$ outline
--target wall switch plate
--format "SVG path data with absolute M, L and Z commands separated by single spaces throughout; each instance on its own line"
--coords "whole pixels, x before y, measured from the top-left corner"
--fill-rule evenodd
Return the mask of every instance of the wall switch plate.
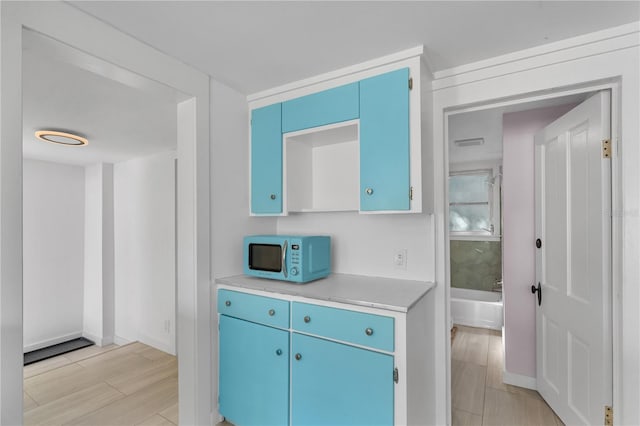
M 407 249 L 396 249 L 394 252 L 393 257 L 393 261 L 394 267 L 395 269 L 399 269 L 406 270 L 407 266 Z

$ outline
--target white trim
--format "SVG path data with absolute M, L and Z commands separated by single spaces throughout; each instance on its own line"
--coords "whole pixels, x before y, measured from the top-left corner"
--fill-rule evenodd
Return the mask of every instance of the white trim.
M 249 95 L 247 96 L 247 100 L 250 104 L 255 101 L 282 93 L 321 83 L 351 74 L 382 66 L 391 63 L 400 61 L 422 55 L 424 51 L 424 46 L 418 44 L 418 46 L 388 55 L 364 62 L 332 71 L 305 79 L 299 80 Z
M 94 342 L 96 346 L 102 347 L 110 344 L 113 343 L 113 338 L 108 337 L 102 338 L 96 335 L 84 331 L 81 333 L 82 337 L 86 338 Z
M 502 379 L 503 383 L 533 390 L 537 390 L 537 382 L 535 377 L 531 377 L 517 374 L 509 372 L 504 369 L 502 375 Z
M 573 54 L 573 52 L 566 52 L 577 48 L 590 45 L 611 39 L 623 37 L 640 31 L 640 22 L 635 22 L 599 31 L 582 35 L 535 47 L 518 51 L 463 65 L 435 72 L 434 77 L 435 80 L 444 80 L 456 76 L 473 72 L 512 64 L 517 62 L 521 64 L 528 59 L 560 52 L 564 54 Z M 434 85 L 434 89 L 439 88 Z
M 113 343 L 119 346 L 123 346 L 135 342 L 132 340 L 130 340 L 123 338 L 119 336 L 115 336 L 114 338 L 114 342 Z
M 24 346 L 23 349 L 24 353 L 36 350 L 68 341 L 81 337 L 83 337 L 83 333 L 80 331 L 71 333 L 54 338 L 41 341 L 28 345 Z
M 622 50 L 637 47 L 640 43 L 637 32 L 623 36 L 618 39 L 609 39 L 596 42 L 592 44 L 577 47 L 573 50 L 552 52 L 545 55 L 536 56 L 523 60 L 527 63 L 514 62 L 496 66 L 496 69 L 491 68 L 487 68 L 434 81 L 433 89 L 437 91 L 449 88 L 458 87 L 465 84 L 470 84 L 499 77 L 508 76 L 534 70 L 537 68 L 566 63 L 572 61 L 583 59 L 604 54 L 618 50 Z
M 138 341 L 142 343 L 155 348 L 162 351 L 175 356 L 177 354 L 173 351 L 170 343 L 159 340 L 145 334 L 140 334 L 138 337 Z
M 447 171 L 447 155 L 445 151 L 447 132 L 444 120 L 451 109 L 460 108 L 457 112 L 471 105 L 473 110 L 496 107 L 506 99 L 511 99 L 507 103 L 527 102 L 534 99 L 561 96 L 572 91 L 591 91 L 609 87 L 613 92 L 612 131 L 618 153 L 626 146 L 629 154 L 638 154 L 633 147 L 636 141 L 632 136 L 621 141 L 620 136 L 623 126 L 627 135 L 637 135 L 637 123 L 627 120 L 623 122 L 622 116 L 633 116 L 638 108 L 638 102 L 621 96 L 622 88 L 615 87 L 623 82 L 630 90 L 637 87 L 638 66 L 635 60 L 640 39 L 636 34 L 619 40 L 609 40 L 609 49 L 587 57 L 571 52 L 566 53 L 564 62 L 542 57 L 534 66 L 525 67 L 518 73 L 496 68 L 489 77 L 473 74 L 477 78 L 471 85 L 461 81 L 456 86 L 434 93 L 434 149 L 436 157 L 434 171 L 435 182 L 441 182 Z M 634 274 L 623 261 L 637 252 L 632 246 L 624 250 L 624 224 L 629 223 L 633 228 L 633 218 L 621 208 L 625 199 L 634 202 L 629 189 L 622 186 L 623 177 L 631 174 L 628 170 L 623 174 L 623 159 L 614 155 L 612 159 L 614 212 L 613 217 L 613 288 L 615 297 L 613 309 L 614 321 L 613 373 L 614 387 L 613 405 L 618 406 L 622 423 L 635 423 L 640 415 L 637 404 L 631 402 L 638 395 L 637 386 L 640 376 L 633 374 L 633 365 L 638 355 L 637 334 L 621 327 L 623 317 L 637 320 L 638 315 L 628 309 L 637 291 L 633 282 Z M 444 280 L 449 284 L 449 270 L 447 260 L 448 239 L 443 236 L 447 218 L 443 217 L 438 221 L 437 250 L 446 254 L 437 260 L 437 281 Z M 446 207 L 442 204 L 446 199 L 443 192 L 436 194 L 436 212 L 442 214 Z M 450 393 L 448 393 L 446 406 L 450 409 Z M 447 293 L 444 301 L 447 308 L 449 298 Z M 637 47 L 633 51 L 629 49 L 630 44 Z M 622 110 L 623 100 L 628 112 Z M 446 383 L 450 386 L 450 375 Z M 629 37 L 635 38 L 631 44 Z M 443 160 L 442 166 L 437 166 Z

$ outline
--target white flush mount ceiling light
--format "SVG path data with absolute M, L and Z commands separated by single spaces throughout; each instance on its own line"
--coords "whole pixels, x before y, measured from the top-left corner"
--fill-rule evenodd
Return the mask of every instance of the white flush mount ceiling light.
M 88 140 L 81 136 L 65 132 L 56 131 L 52 130 L 40 130 L 35 132 L 35 137 L 43 141 L 57 144 L 61 145 L 74 146 L 84 146 L 88 144 Z
M 475 146 L 484 144 L 484 138 L 470 138 L 472 139 L 467 139 L 455 140 L 454 142 L 455 146 L 462 147 Z

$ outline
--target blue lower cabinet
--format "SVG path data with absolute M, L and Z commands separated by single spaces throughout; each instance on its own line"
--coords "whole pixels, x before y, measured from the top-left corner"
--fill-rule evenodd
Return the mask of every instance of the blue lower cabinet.
M 288 425 L 289 421 L 289 332 L 226 316 L 221 314 L 219 325 L 219 407 L 221 415 L 236 426 L 255 425 Z
M 394 417 L 394 389 L 393 374 L 394 364 L 392 356 L 304 335 L 293 333 L 291 355 L 292 393 L 291 422 L 292 426 L 349 425 L 393 425 Z

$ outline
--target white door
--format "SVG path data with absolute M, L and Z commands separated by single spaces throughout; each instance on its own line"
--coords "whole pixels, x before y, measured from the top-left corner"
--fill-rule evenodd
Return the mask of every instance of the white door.
M 612 379 L 611 250 L 611 172 L 610 159 L 603 156 L 603 140 L 610 138 L 610 92 L 604 90 L 594 95 L 536 134 L 536 234 L 542 244 L 536 251 L 536 285 L 541 287 L 541 305 L 536 298 L 537 362 L 537 390 L 565 424 L 604 424 L 604 407 L 612 403 Z

